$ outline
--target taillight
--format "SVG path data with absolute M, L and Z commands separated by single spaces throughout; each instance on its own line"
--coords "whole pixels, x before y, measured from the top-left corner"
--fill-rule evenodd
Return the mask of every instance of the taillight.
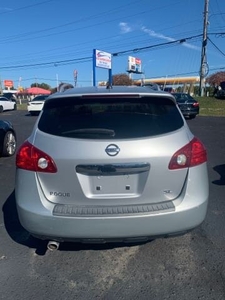
M 169 164 L 169 169 L 172 170 L 186 168 L 193 167 L 203 163 L 207 161 L 207 155 L 206 150 L 204 146 L 201 142 L 200 140 L 195 137 L 191 141 L 191 142 L 186 145 L 176 152 L 171 159 L 170 163 Z
M 47 154 L 32 145 L 27 141 L 19 148 L 19 149 L 16 156 L 16 166 L 21 169 L 38 172 L 55 173 L 57 172 L 57 168 L 52 158 Z
M 199 105 L 199 103 L 198 102 L 194 102 L 193 105 L 194 107 L 198 107 Z

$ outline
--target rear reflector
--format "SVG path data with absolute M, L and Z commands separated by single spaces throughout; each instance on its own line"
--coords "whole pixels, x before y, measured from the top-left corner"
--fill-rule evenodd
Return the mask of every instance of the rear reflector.
M 195 137 L 196 138 L 193 138 L 191 142 L 186 145 L 176 152 L 171 159 L 171 160 L 168 167 L 170 170 L 174 170 L 179 169 L 193 167 L 201 164 L 207 161 L 207 153 L 205 148 L 201 141 Z
M 27 141 L 19 148 L 19 149 L 16 156 L 16 164 L 17 168 L 36 172 L 55 173 L 57 172 L 57 168 L 52 158 L 47 154 L 32 145 Z

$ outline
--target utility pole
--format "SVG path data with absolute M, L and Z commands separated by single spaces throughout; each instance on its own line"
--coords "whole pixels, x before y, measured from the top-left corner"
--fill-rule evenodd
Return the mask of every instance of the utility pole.
M 206 75 L 207 77 L 208 71 L 208 67 L 206 55 L 207 37 L 208 18 L 208 14 L 209 0 L 205 0 L 204 9 L 204 13 L 203 32 L 203 37 L 202 46 L 201 57 L 200 76 L 200 77 L 199 95 L 204 97 L 205 79 Z
M 59 80 L 57 72 L 56 74 L 56 85 L 57 93 L 59 90 Z
M 2 94 L 2 82 L 0 77 L 0 94 Z

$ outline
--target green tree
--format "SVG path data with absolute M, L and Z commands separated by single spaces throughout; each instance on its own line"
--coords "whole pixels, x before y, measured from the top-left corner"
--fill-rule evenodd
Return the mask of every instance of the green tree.
M 32 82 L 31 87 L 37 87 L 42 88 L 47 90 L 51 90 L 51 86 L 45 83 L 40 83 L 42 84 L 37 83 L 33 83 Z

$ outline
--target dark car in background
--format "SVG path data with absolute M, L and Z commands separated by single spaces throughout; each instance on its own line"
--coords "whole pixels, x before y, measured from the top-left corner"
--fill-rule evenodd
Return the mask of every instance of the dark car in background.
M 12 124 L 8 121 L 0 120 L 0 157 L 5 156 L 11 156 L 15 154 L 16 148 L 16 134 Z
M 199 113 L 199 105 L 198 101 L 193 98 L 190 94 L 184 93 L 172 93 L 172 94 L 175 98 L 178 105 L 184 117 L 188 117 L 191 119 L 195 118 Z
M 219 87 L 217 87 L 214 93 L 215 93 L 215 97 L 218 99 L 225 99 L 225 81 L 224 81 L 220 83 Z

